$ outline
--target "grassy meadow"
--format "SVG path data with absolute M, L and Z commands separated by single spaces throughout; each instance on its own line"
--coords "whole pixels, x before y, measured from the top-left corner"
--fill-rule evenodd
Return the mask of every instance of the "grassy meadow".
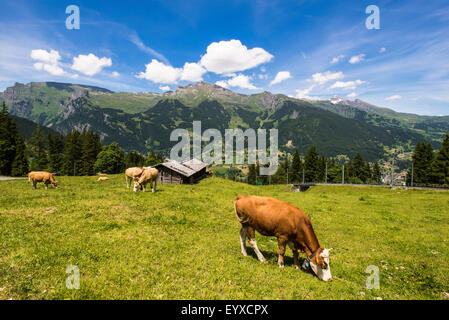
M 449 292 L 449 192 L 380 188 L 328 186 L 314 187 L 303 193 L 292 192 L 288 186 L 251 186 L 217 178 L 208 178 L 195 185 L 159 185 L 156 193 L 133 193 L 131 189 L 126 189 L 124 175 L 115 175 L 109 181 L 97 182 L 97 177 L 57 177 L 61 188 L 44 190 L 42 183 L 36 191 L 24 180 L 0 181 L 0 299 L 377 299 L 445 299 L 444 292 Z M 330 283 L 320 281 L 310 273 L 294 269 L 291 250 L 287 249 L 285 269 L 277 267 L 277 240 L 257 234 L 258 245 L 269 262 L 261 264 L 248 244 L 248 258 L 240 254 L 239 233 L 240 227 L 233 210 L 233 200 L 237 194 L 252 194 L 270 196 L 287 201 L 303 209 L 311 219 L 321 245 L 332 249 L 331 268 L 334 280 Z M 80 271 L 80 290 L 66 289 L 66 267 L 76 265 Z M 365 285 L 368 275 L 365 271 L 370 264 L 380 268 L 380 289 L 368 290 Z

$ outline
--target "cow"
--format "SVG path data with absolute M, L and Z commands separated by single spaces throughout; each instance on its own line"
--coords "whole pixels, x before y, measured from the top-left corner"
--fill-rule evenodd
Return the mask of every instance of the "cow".
M 30 172 L 28 175 L 28 183 L 32 182 L 33 186 L 33 189 L 37 189 L 36 188 L 38 182 L 43 182 L 45 186 L 45 189 L 48 189 L 48 184 L 52 184 L 52 187 L 56 188 L 58 187 L 58 183 L 54 178 L 53 174 L 52 174 L 48 172 Z
M 326 249 L 321 247 L 316 236 L 309 218 L 302 210 L 290 204 L 280 200 L 272 198 L 248 195 L 246 196 L 240 195 L 235 199 L 234 206 L 236 215 L 241 225 L 240 235 L 241 253 L 247 257 L 246 246 L 246 240 L 247 236 L 260 262 L 267 262 L 258 248 L 255 238 L 255 230 L 265 236 L 275 236 L 278 240 L 278 266 L 284 268 L 284 256 L 287 244 L 293 252 L 293 255 L 295 268 L 299 269 L 299 263 L 298 256 L 300 252 L 305 252 L 307 257 L 303 264 L 303 269 L 311 268 L 318 278 L 324 281 L 331 281 L 332 279 L 330 268 L 329 255 L 330 249 Z
M 127 186 L 127 188 L 130 188 L 131 181 L 133 181 L 135 182 L 141 175 L 144 170 L 144 168 L 140 167 L 134 167 L 126 169 L 125 173 L 125 177 Z
M 103 177 L 100 177 L 96 180 L 99 181 L 106 181 L 110 179 L 107 177 L 101 176 Z
M 136 192 L 143 187 L 143 191 L 146 192 L 146 183 L 150 183 L 153 194 L 156 191 L 157 181 L 159 173 L 157 169 L 150 167 L 146 167 L 143 172 L 137 181 L 134 182 L 134 187 L 133 191 Z M 153 186 L 153 181 L 154 183 L 154 189 Z

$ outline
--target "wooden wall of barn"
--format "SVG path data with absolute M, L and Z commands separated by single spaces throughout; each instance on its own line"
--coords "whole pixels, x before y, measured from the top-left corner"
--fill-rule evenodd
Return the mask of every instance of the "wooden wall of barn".
M 183 184 L 184 180 L 182 176 L 176 172 L 165 167 L 161 166 L 159 167 L 158 168 L 159 172 L 158 183 L 167 184 Z

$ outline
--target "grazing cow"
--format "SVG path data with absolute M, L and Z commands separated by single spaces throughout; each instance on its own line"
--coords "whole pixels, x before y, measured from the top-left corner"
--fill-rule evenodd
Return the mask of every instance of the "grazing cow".
M 32 182 L 34 190 L 35 189 L 38 182 L 43 182 L 45 186 L 45 189 L 48 189 L 48 184 L 50 184 L 55 188 L 59 187 L 58 186 L 58 182 L 54 180 L 53 174 L 46 172 L 30 172 L 28 175 L 28 182 Z
M 134 167 L 126 169 L 125 174 L 127 188 L 130 188 L 131 181 L 135 181 L 134 182 L 138 180 L 142 174 L 142 173 L 144 170 L 144 168 L 140 167 Z
M 109 180 L 109 178 L 107 177 L 102 176 L 104 177 L 100 177 L 96 180 L 99 181 L 105 181 Z
M 159 173 L 157 169 L 149 167 L 146 167 L 143 172 L 137 181 L 135 181 L 133 191 L 136 192 L 143 187 L 143 190 L 145 193 L 146 189 L 146 183 L 150 183 L 152 191 L 153 192 L 157 191 L 156 190 L 157 180 Z M 154 190 L 153 187 L 153 181 L 154 183 Z
M 311 222 L 307 215 L 300 209 L 286 202 L 272 198 L 253 196 L 245 196 L 239 195 L 235 200 L 235 212 L 239 221 L 242 226 L 240 233 L 241 251 L 244 256 L 247 256 L 246 247 L 246 238 L 247 236 L 258 258 L 262 262 L 267 262 L 258 248 L 255 238 L 255 230 L 265 236 L 275 236 L 278 240 L 278 266 L 284 268 L 284 255 L 287 244 L 293 252 L 294 262 L 295 268 L 299 268 L 298 253 L 305 252 L 307 257 L 303 265 L 303 269 L 310 267 L 320 280 L 331 281 L 332 279 L 329 263 L 329 253 L 331 249 L 327 249 L 321 248 L 312 226 Z

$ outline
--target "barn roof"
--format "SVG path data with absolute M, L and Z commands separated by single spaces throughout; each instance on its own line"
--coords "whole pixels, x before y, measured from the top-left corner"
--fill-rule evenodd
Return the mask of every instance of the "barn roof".
M 174 160 L 167 160 L 164 162 L 159 165 L 161 165 L 172 170 L 177 172 L 183 175 L 184 176 L 189 177 L 202 169 L 208 165 L 196 159 L 193 159 L 180 163 Z
M 201 161 L 194 158 L 193 159 L 186 161 L 182 162 L 182 166 L 183 165 L 190 168 L 196 172 L 201 170 L 207 166 L 207 164 Z

